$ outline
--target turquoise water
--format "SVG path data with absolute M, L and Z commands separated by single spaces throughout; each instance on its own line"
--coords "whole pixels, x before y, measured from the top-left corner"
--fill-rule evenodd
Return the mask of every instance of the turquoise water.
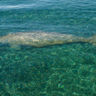
M 73 43 L 71 44 L 57 45 L 40 48 L 36 48 L 29 46 L 22 46 L 19 50 L 13 49 L 8 45 L 1 45 L 0 43 L 0 96 L 96 96 L 96 46 L 86 43 Z M 96 0 L 82 0 L 84 1 L 78 0 L 53 0 L 55 1 L 49 0 L 28 0 L 26 1 L 22 0 L 16 1 L 18 0 L 0 0 L 0 36 L 2 36 L 6 35 L 10 33 L 21 32 L 33 32 L 37 31 L 50 32 L 55 32 L 67 34 L 73 34 L 78 36 L 89 37 L 96 34 Z

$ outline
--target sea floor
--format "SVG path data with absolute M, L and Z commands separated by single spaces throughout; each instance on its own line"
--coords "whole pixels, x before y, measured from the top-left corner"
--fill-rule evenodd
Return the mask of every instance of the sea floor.
M 41 48 L 36 48 L 28 46 L 22 46 L 21 49 L 13 49 L 8 46 L 9 45 L 1 46 L 0 47 L 0 96 L 96 96 L 96 46 L 90 45 L 92 44 L 82 43 L 74 43 L 72 44 L 68 44 L 52 46 Z

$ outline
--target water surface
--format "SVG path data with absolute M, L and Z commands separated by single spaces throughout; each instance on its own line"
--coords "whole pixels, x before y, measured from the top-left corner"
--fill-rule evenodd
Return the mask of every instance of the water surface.
M 44 47 L 45 48 L 36 48 L 29 46 L 22 46 L 20 50 L 13 49 L 8 45 L 1 45 L 0 43 L 0 95 L 3 96 L 95 96 L 96 94 L 96 46 L 90 44 L 84 43 L 74 43 L 72 44 L 68 44 Z M 66 0 L 53 0 L 55 1 L 49 0 L 18 0 L 20 1 L 14 0 L 0 0 L 0 36 L 3 36 L 10 33 L 21 32 L 38 32 L 36 31 L 45 32 L 54 32 L 78 35 L 79 36 L 89 37 L 96 34 L 96 0 L 82 0 L 84 1 L 78 0 Z

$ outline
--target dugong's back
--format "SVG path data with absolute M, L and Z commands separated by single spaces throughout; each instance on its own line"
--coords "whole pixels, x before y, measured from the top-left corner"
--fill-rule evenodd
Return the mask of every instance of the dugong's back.
M 13 34 L 9 34 L 5 36 L 4 35 L 1 39 L 0 37 L 0 42 L 2 43 L 6 43 L 20 45 L 29 45 L 37 47 L 41 47 L 49 45 L 61 44 L 75 42 L 80 42 L 78 41 L 83 42 L 85 39 L 84 38 L 75 36 L 68 34 L 70 35 L 66 34 L 53 33 L 41 32 L 28 32 L 24 33 L 26 32 L 22 33 L 24 32 L 20 32 L 18 33 Z

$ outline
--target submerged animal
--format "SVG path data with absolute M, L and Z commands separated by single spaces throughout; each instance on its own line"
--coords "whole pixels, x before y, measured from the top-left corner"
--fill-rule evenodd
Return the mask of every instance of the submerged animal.
M 11 47 L 15 47 L 19 45 L 27 45 L 37 47 L 42 47 L 52 45 L 60 44 L 71 43 L 80 42 L 91 43 L 95 45 L 96 45 L 96 35 L 93 36 L 88 38 L 81 37 L 69 34 L 54 33 L 52 32 L 53 33 L 41 32 L 18 32 L 20 33 L 15 33 L 9 34 L 5 36 L 0 37 L 0 43 L 4 44 L 6 43 L 10 44 Z

